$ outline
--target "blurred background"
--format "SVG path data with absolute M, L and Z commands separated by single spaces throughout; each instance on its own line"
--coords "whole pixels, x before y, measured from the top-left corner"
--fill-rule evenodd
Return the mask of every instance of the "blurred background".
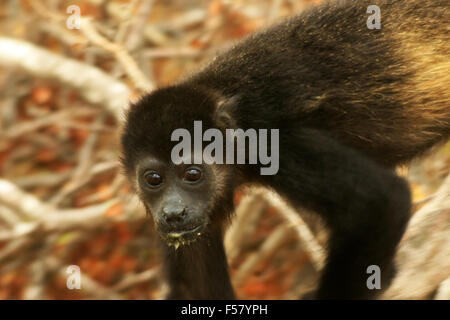
M 162 299 L 168 290 L 160 273 L 161 263 L 153 223 L 146 215 L 122 173 L 118 160 L 120 155 L 119 136 L 124 110 L 129 102 L 158 86 L 164 86 L 191 72 L 242 37 L 321 1 L 291 0 L 90 0 L 78 1 L 52 0 L 1 0 L 0 5 L 0 299 Z M 225 239 L 233 284 L 239 299 L 296 299 L 315 286 L 326 255 L 325 243 L 327 234 L 320 221 L 305 212 L 300 217 L 276 195 L 261 189 L 244 189 L 236 195 L 237 213 Z M 383 295 L 383 299 L 450 299 L 450 177 L 450 143 L 397 171 L 407 178 L 413 191 L 414 213 L 397 255 L 398 275 L 390 289 Z M 71 265 L 79 266 L 82 276 L 81 289 L 67 289 L 67 267 Z

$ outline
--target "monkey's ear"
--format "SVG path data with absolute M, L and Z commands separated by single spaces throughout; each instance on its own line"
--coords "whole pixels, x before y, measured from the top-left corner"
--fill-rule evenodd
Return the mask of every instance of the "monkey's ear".
M 237 124 L 234 115 L 234 111 L 237 105 L 238 96 L 234 96 L 226 98 L 221 98 L 217 103 L 217 104 L 214 116 L 214 120 L 216 124 L 219 128 L 225 129 L 230 128 L 237 128 Z

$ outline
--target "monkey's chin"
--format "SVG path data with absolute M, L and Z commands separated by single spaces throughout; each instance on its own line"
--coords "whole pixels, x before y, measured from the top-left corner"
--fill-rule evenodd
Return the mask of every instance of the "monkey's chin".
M 172 246 L 176 249 L 182 246 L 187 246 L 195 242 L 200 239 L 207 224 L 202 224 L 190 230 L 180 231 L 176 231 L 165 233 L 161 233 L 162 238 L 163 238 L 168 246 Z

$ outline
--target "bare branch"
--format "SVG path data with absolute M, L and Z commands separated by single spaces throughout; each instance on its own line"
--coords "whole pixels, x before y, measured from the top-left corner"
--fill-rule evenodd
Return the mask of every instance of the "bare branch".
M 444 281 L 441 284 L 434 299 L 437 300 L 450 300 L 450 278 L 449 278 Z
M 243 249 L 244 245 L 256 229 L 258 220 L 259 220 L 264 212 L 264 209 L 267 208 L 267 204 L 261 194 L 249 193 L 242 200 L 236 210 L 236 216 L 230 227 L 225 234 L 224 246 L 225 245 L 227 256 L 229 263 L 232 264 L 239 255 Z
M 315 237 L 307 225 L 303 220 L 296 210 L 291 207 L 278 195 L 272 192 L 265 192 L 265 197 L 273 206 L 277 208 L 280 213 L 296 228 L 298 236 L 301 240 L 306 252 L 307 252 L 310 257 L 313 264 L 316 268 L 316 270 L 321 270 L 324 266 L 326 257 L 326 253 L 324 249 L 317 241 Z
M 128 105 L 128 101 L 130 94 L 128 87 L 97 68 L 80 62 L 75 60 L 63 57 L 24 41 L 14 39 L 5 37 L 0 37 L 0 65 L 8 68 L 13 67 L 18 68 L 34 76 L 42 78 L 50 78 L 61 82 L 75 89 L 90 103 L 103 106 L 115 115 L 117 119 L 121 119 L 123 110 Z
M 393 283 L 383 296 L 384 299 L 422 299 L 427 298 L 445 279 L 450 278 L 450 176 L 449 175 L 433 198 L 425 205 L 415 213 L 410 222 L 397 254 L 397 264 L 399 268 L 397 275 Z
M 91 42 L 100 47 L 104 49 L 113 53 L 118 61 L 121 63 L 127 73 L 133 81 L 136 87 L 142 91 L 145 92 L 153 90 L 155 87 L 153 83 L 149 81 L 139 68 L 136 63 L 126 50 L 125 48 L 118 44 L 110 41 L 105 38 L 99 34 L 91 22 L 91 20 L 87 18 L 82 18 L 82 26 L 81 30 L 84 34 Z
M 240 286 L 243 282 L 251 273 L 256 267 L 266 260 L 271 257 L 278 248 L 294 237 L 289 232 L 290 227 L 285 224 L 283 224 L 276 228 L 263 243 L 259 250 L 249 256 L 238 270 L 233 278 L 233 282 L 236 286 Z
M 129 288 L 145 282 L 148 282 L 154 279 L 159 276 L 160 276 L 161 271 L 159 267 L 155 267 L 155 268 L 150 269 L 137 274 L 130 274 L 124 277 L 124 279 L 114 286 L 112 289 L 113 290 L 117 292 L 123 291 L 129 289 Z

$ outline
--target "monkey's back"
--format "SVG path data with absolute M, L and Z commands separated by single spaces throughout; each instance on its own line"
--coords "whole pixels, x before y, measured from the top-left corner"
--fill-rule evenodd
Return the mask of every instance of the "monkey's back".
M 306 127 L 320 129 L 375 158 L 378 162 L 390 166 L 410 159 L 450 135 L 450 0 L 370 1 L 333 1 L 307 11 L 278 25 L 251 36 L 217 58 L 201 72 L 191 77 L 190 81 L 215 89 L 225 96 L 237 96 L 238 106 L 234 113 L 239 126 L 245 128 L 278 128 L 287 131 L 292 128 Z M 378 5 L 381 10 L 381 29 L 368 29 L 366 23 L 369 16 L 366 12 L 368 5 Z M 270 123 L 263 119 L 273 119 Z

